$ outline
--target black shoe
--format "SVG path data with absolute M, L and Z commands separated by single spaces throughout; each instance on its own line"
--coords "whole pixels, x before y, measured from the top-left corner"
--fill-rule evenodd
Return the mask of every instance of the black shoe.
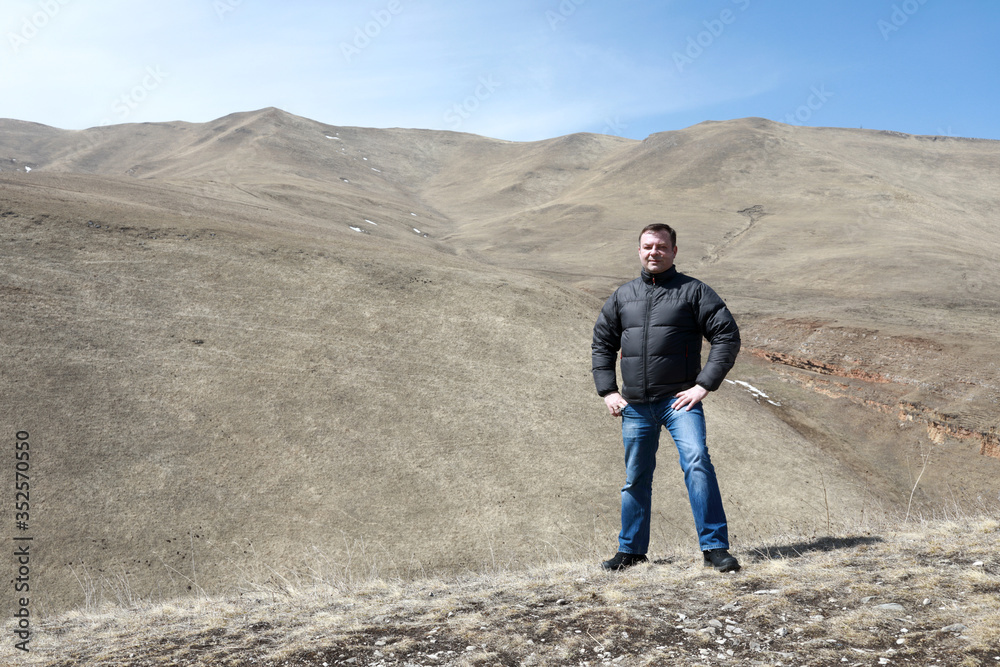
M 720 572 L 732 572 L 739 571 L 741 567 L 737 559 L 730 554 L 727 549 L 722 548 L 718 549 L 714 549 L 703 552 L 705 567 L 712 567 Z
M 612 559 L 602 562 L 602 568 L 606 570 L 623 570 L 638 564 L 643 563 L 648 561 L 647 557 L 642 554 L 631 554 L 623 552 L 617 552 Z

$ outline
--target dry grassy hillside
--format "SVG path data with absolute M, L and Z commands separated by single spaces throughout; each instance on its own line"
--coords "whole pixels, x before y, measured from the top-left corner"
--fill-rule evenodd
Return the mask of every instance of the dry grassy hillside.
M 1000 661 L 1000 619 L 995 602 L 1000 586 L 1000 564 L 994 550 L 998 521 L 968 517 L 956 520 L 911 523 L 900 529 L 851 532 L 825 537 L 756 544 L 741 554 L 747 566 L 741 573 L 724 575 L 703 568 L 686 554 L 672 553 L 624 573 L 596 572 L 591 562 L 561 562 L 511 570 L 495 568 L 478 576 L 438 576 L 405 581 L 375 577 L 349 580 L 336 571 L 315 572 L 309 580 L 262 585 L 246 581 L 229 595 L 147 604 L 125 600 L 119 605 L 91 606 L 46 620 L 31 654 L 15 656 L 10 646 L 0 646 L 0 655 L 34 666 L 100 665 L 137 667 L 166 664 L 259 665 L 270 667 L 318 665 L 601 665 L 618 666 L 795 665 L 860 667 L 903 664 L 984 667 Z
M 752 385 L 728 384 L 710 400 L 710 438 L 737 540 L 787 531 L 827 531 L 884 510 L 995 502 L 996 446 L 995 235 L 982 236 L 995 214 L 997 144 L 784 126 L 756 119 L 709 124 L 635 141 L 584 134 L 522 145 L 456 133 L 332 127 L 270 109 L 202 123 L 141 124 L 69 132 L 16 121 L 0 121 L 0 345 L 3 367 L 0 425 L 31 434 L 38 602 L 47 613 L 121 594 L 157 601 L 190 591 L 227 592 L 251 570 L 306 571 L 320 561 L 350 568 L 360 555 L 399 575 L 604 555 L 614 550 L 621 469 L 617 427 L 594 394 L 589 372 L 590 329 L 604 296 L 635 273 L 634 236 L 644 223 L 666 217 L 681 230 L 679 267 L 707 280 L 729 301 L 744 330 L 745 351 L 730 378 Z M 657 480 L 654 549 L 693 548 L 693 531 L 679 476 L 667 457 Z M 911 170 L 921 162 L 947 172 L 945 179 Z M 926 280 L 928 256 L 936 258 L 937 280 Z M 977 290 L 959 292 L 962 273 Z

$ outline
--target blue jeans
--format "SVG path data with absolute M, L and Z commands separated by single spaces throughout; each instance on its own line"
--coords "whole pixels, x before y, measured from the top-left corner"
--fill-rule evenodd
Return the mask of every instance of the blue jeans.
M 677 447 L 701 549 L 729 548 L 727 522 L 714 468 L 707 449 L 705 419 L 701 402 L 688 411 L 671 409 L 675 397 L 656 402 L 627 405 L 622 411 L 622 428 L 626 468 L 626 482 L 621 491 L 622 502 L 621 513 L 622 530 L 619 536 L 619 551 L 632 554 L 645 554 L 648 549 L 650 531 L 652 482 L 661 426 L 666 427 Z

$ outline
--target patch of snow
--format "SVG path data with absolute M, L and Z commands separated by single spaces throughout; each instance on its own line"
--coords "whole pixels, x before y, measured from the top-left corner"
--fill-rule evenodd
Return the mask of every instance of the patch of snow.
M 338 137 L 326 135 L 327 140 L 328 139 L 335 140 L 342 140 Z
M 26 166 L 25 167 L 25 171 L 26 173 L 30 173 L 32 170 L 30 167 Z
M 377 226 L 377 223 L 376 223 L 370 220 L 366 219 L 364 221 L 367 223 Z
M 366 157 L 361 158 L 365 161 L 366 161 L 369 159 Z
M 416 216 L 418 215 L 415 213 L 411 212 L 411 216 L 417 217 Z
M 381 173 L 381 171 L 380 170 L 373 167 L 371 169 L 376 172 Z
M 413 228 L 413 231 L 418 234 L 421 234 L 420 230 Z
M 771 400 L 767 394 L 750 384 L 744 381 L 725 379 L 726 382 L 744 387 L 753 396 L 758 399 L 763 398 L 769 403 L 776 406 L 780 406 L 781 404 Z
M 353 231 L 357 232 L 361 232 L 363 231 L 361 228 L 353 226 L 348 227 Z
M 744 381 L 738 381 L 726 380 L 728 382 L 742 386 L 746 388 L 750 393 L 766 398 L 768 397 L 768 395 L 755 387 Z

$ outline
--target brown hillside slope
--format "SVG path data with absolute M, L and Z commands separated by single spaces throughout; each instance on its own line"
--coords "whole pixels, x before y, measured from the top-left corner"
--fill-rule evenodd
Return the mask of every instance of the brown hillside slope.
M 337 571 L 320 571 L 314 579 L 261 586 L 245 582 L 238 593 L 158 604 L 128 603 L 92 607 L 54 617 L 40 625 L 29 655 L 16 655 L 9 643 L 0 647 L 0 657 L 39 667 L 84 664 L 130 667 L 165 664 L 346 665 L 577 665 L 581 664 L 702 666 L 707 664 L 774 665 L 994 665 L 1000 658 L 1000 618 L 995 603 L 1000 584 L 1000 565 L 994 547 L 999 527 L 996 519 L 914 522 L 895 530 L 855 533 L 758 545 L 741 553 L 746 566 L 740 573 L 724 575 L 705 569 L 687 554 L 672 554 L 624 573 L 602 573 L 587 562 L 563 562 L 479 575 L 347 581 Z
M 911 297 L 902 277 L 891 283 L 833 241 L 817 248 L 797 212 L 807 212 L 808 191 L 786 187 L 787 174 L 802 172 L 802 144 L 822 144 L 822 132 L 752 120 L 704 125 L 638 142 L 584 134 L 525 145 L 452 133 L 331 127 L 270 109 L 208 123 L 133 125 L 68 132 L 12 121 L 0 121 L 0 157 L 33 169 L 1 172 L 3 393 L 0 424 L 32 433 L 33 525 L 38 531 L 39 602 L 49 611 L 79 604 L 90 592 L 79 581 L 92 581 L 107 597 L 122 579 L 140 597 L 160 599 L 190 590 L 227 590 L 247 568 L 307 569 L 317 558 L 347 564 L 361 549 L 399 572 L 473 568 L 496 559 L 528 563 L 542 557 L 593 557 L 614 548 L 621 447 L 589 378 L 589 338 L 594 316 L 611 286 L 635 275 L 634 235 L 641 224 L 670 211 L 681 231 L 681 268 L 710 281 L 738 313 L 748 349 L 730 377 L 766 390 L 772 402 L 731 383 L 711 399 L 710 434 L 737 540 L 744 534 L 827 527 L 884 507 L 905 507 L 919 474 L 915 508 L 970 501 L 990 491 L 995 471 L 974 438 L 990 426 L 997 388 L 988 273 L 980 299 L 941 304 L 945 288 Z M 694 544 L 683 487 L 668 455 L 657 483 L 656 548 Z M 989 197 L 981 194 L 942 261 L 942 286 L 971 244 L 963 235 L 988 220 Z M 723 196 L 699 162 L 732 153 L 751 179 Z M 784 267 L 802 253 L 847 271 L 873 295 Z M 945 142 L 954 162 L 964 165 L 994 144 Z M 753 153 L 772 133 L 799 147 L 786 153 Z M 830 197 L 847 217 L 854 187 L 840 174 L 843 193 Z M 870 223 L 872 255 L 883 262 L 883 225 Z M 872 142 L 905 141 L 922 150 L 922 139 L 872 135 Z M 783 252 L 764 253 L 768 239 L 785 239 Z M 962 187 L 986 192 L 989 174 Z M 902 272 L 920 263 L 906 254 L 897 259 Z M 873 384 L 866 369 L 892 380 Z M 848 163 L 829 152 L 823 164 Z

